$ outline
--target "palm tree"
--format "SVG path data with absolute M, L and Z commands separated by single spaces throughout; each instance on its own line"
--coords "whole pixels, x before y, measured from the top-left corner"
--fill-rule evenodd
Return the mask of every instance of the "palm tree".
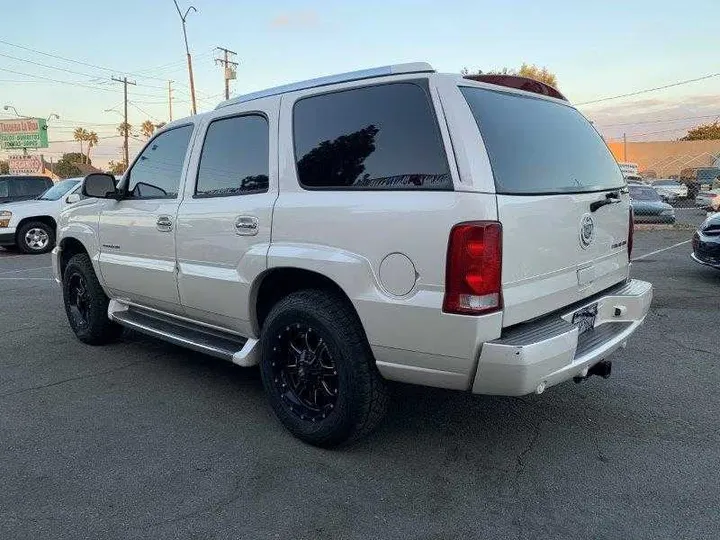
M 80 145 L 80 154 L 84 156 L 83 147 L 83 141 L 85 141 L 87 132 L 84 128 L 76 128 L 73 134 L 74 140 L 79 141 Z
M 149 120 L 145 120 L 141 125 L 141 132 L 145 137 L 149 139 L 153 134 L 155 130 L 156 126 Z
M 132 125 L 128 123 L 124 122 L 123 122 L 118 125 L 117 129 L 118 133 L 122 136 L 125 136 L 127 132 L 127 136 L 132 136 Z
M 91 150 L 93 146 L 97 146 L 99 141 L 98 139 L 97 132 L 92 131 L 87 134 L 86 140 L 88 141 L 87 157 L 85 158 L 87 159 L 86 163 L 90 164 L 90 158 Z

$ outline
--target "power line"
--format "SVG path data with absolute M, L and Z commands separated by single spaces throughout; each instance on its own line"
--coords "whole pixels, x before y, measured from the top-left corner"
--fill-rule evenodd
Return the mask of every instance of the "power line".
M 604 127 L 616 127 L 634 125 L 652 124 L 659 123 L 669 123 L 677 121 L 711 118 L 716 118 L 720 113 L 716 113 L 716 114 L 697 116 L 681 117 L 672 119 L 662 120 L 657 120 L 643 121 L 622 123 L 610 124 L 606 124 L 596 123 L 596 125 Z
M 712 78 L 720 76 L 720 73 L 715 73 L 693 79 L 689 79 L 661 86 L 629 93 L 606 97 L 584 102 L 574 104 L 577 106 L 590 104 L 634 96 L 655 91 L 669 88 L 679 86 Z
M 134 107 L 136 109 L 143 114 L 147 116 L 151 119 L 157 121 L 155 122 L 160 122 L 160 120 L 137 105 L 133 102 L 132 101 L 128 101 L 128 103 Z
M 110 88 L 106 88 L 99 86 L 95 86 L 76 81 L 67 81 L 55 79 L 38 75 L 20 72 L 4 68 L 0 68 L 0 71 L 2 71 L 35 78 L 60 84 L 63 84 L 80 87 L 98 91 L 114 92 L 114 90 Z M 134 95 L 149 97 L 160 97 L 156 94 L 150 94 L 138 93 Z

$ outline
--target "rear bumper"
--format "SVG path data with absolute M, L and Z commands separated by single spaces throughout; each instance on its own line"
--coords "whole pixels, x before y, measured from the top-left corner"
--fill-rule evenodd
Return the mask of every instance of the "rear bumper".
M 9 227 L 7 228 L 0 228 L 0 245 L 14 245 L 15 241 L 16 229 L 13 227 Z
M 597 302 L 598 310 L 594 328 L 580 335 L 576 326 L 571 323 L 573 313 L 585 306 L 578 306 L 568 313 L 555 315 L 521 325 L 504 333 L 500 339 L 485 343 L 482 347 L 477 371 L 472 389 L 474 393 L 518 396 L 540 391 L 574 377 L 585 375 L 587 369 L 602 360 L 622 346 L 644 321 L 652 301 L 652 284 L 637 280 L 632 280 L 585 305 L 590 305 Z

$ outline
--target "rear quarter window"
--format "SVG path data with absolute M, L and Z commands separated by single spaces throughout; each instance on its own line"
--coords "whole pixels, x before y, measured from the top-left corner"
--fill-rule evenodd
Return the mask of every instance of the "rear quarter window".
M 618 165 L 602 139 L 589 122 L 574 108 L 554 101 L 482 88 L 460 87 L 479 128 L 491 163 L 498 194 L 527 195 L 588 192 L 622 188 L 625 183 Z
M 453 185 L 442 140 L 425 82 L 404 82 L 365 87 L 323 94 L 300 99 L 295 105 L 293 114 L 295 155 L 299 183 L 307 189 L 420 190 L 453 190 Z

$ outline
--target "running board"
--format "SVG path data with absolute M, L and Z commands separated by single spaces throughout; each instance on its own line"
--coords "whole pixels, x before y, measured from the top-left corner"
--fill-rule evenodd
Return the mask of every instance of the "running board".
M 161 313 L 122 303 L 112 299 L 108 308 L 108 317 L 121 325 L 144 334 L 184 347 L 238 364 L 245 367 L 259 364 L 259 341 L 255 339 L 249 339 L 216 329 L 207 327 L 185 320 L 178 319 Z

